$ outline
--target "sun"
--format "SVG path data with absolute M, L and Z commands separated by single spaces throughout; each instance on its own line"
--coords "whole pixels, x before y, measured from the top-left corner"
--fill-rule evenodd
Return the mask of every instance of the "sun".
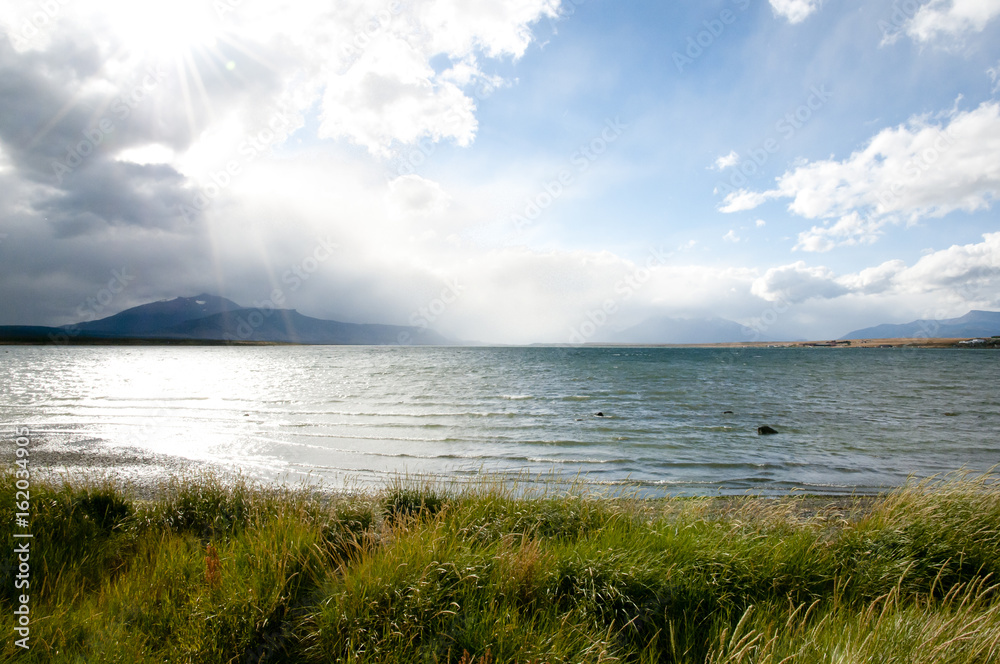
M 213 3 L 203 0 L 173 0 L 169 2 L 137 2 L 126 0 L 112 4 L 108 12 L 108 19 L 111 28 L 130 56 L 145 60 L 161 60 L 182 58 L 192 51 L 213 47 L 226 30 L 226 22 L 213 8 Z

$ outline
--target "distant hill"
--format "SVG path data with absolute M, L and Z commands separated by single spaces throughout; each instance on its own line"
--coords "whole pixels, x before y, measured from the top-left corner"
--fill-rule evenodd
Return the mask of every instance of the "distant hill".
M 228 342 L 237 341 L 343 345 L 442 345 L 453 343 L 436 332 L 418 327 L 375 324 L 358 324 L 312 318 L 288 309 L 247 309 L 230 300 L 209 294 L 202 294 L 191 298 L 180 297 L 138 306 L 103 319 L 54 328 L 34 326 L 0 326 L 0 340 L 35 343 L 156 341 L 171 342 Z
M 845 340 L 924 337 L 955 338 L 988 337 L 1000 334 L 1000 312 L 973 310 L 962 317 L 942 320 L 922 319 L 903 324 L 884 324 L 851 332 L 839 338 Z
M 312 318 L 301 314 L 294 310 L 278 310 L 236 309 L 181 323 L 163 331 L 162 336 L 166 338 L 193 338 L 211 340 L 239 340 L 281 342 L 303 344 L 376 345 L 396 344 L 439 345 L 450 343 L 446 338 L 430 330 L 412 327 L 375 324 L 356 324 Z
M 243 308 L 231 300 L 208 294 L 203 294 L 190 298 L 179 297 L 138 306 L 100 320 L 79 323 L 69 326 L 78 331 L 96 334 L 131 337 L 143 337 L 160 334 L 165 330 L 183 323 L 226 311 L 234 311 Z
M 778 340 L 768 338 L 760 339 L 758 334 L 751 328 L 723 318 L 696 318 L 690 319 L 666 317 L 655 317 L 617 333 L 611 333 L 602 338 L 594 340 L 604 343 L 651 344 L 699 344 L 745 342 L 757 340 Z
M 38 326 L 16 326 L 0 326 L 0 341 L 19 343 L 35 343 L 44 342 L 57 339 L 64 335 L 63 329 L 57 328 Z

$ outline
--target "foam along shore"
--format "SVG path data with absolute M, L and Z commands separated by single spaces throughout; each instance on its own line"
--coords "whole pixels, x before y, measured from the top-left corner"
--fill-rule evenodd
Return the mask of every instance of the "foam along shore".
M 400 479 L 370 493 L 330 493 L 197 476 L 165 480 L 153 500 L 144 500 L 107 480 L 31 481 L 31 649 L 23 651 L 4 639 L 5 660 L 18 653 L 19 661 L 378 662 L 765 662 L 867 661 L 983 662 L 1000 652 L 1000 492 L 992 476 L 915 483 L 880 497 L 822 504 L 815 498 L 668 499 L 646 500 L 513 485 L 489 478 L 470 486 L 433 486 Z M 14 565 L 3 566 L 2 629 L 14 633 Z M 11 471 L 0 475 L 2 505 L 14 506 L 16 479 Z M 14 550 L 8 528 L 4 550 Z

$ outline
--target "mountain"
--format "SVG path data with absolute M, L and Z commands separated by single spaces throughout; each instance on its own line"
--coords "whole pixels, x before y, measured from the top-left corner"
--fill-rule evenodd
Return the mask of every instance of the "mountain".
M 0 326 L 0 340 L 19 342 L 46 343 L 152 341 L 192 343 L 241 341 L 303 344 L 360 345 L 442 345 L 453 343 L 434 331 L 420 327 L 348 323 L 312 318 L 288 309 L 247 309 L 230 300 L 209 294 L 202 294 L 191 298 L 180 297 L 138 306 L 100 320 L 83 322 L 57 328 L 34 326 Z
M 100 320 L 79 323 L 63 327 L 74 331 L 96 335 L 120 337 L 143 337 L 154 336 L 166 329 L 194 320 L 222 312 L 239 310 L 243 307 L 230 300 L 209 294 L 203 294 L 190 298 L 179 297 L 138 306 Z
M 164 330 L 160 336 L 164 338 L 192 338 L 208 340 L 227 340 L 280 342 L 304 344 L 381 345 L 393 344 L 416 345 L 440 345 L 450 343 L 447 339 L 431 330 L 412 327 L 371 324 L 356 324 L 312 318 L 301 314 L 294 310 L 237 309 L 182 323 Z
M 1000 312 L 973 310 L 962 317 L 944 320 L 922 319 L 903 324 L 885 324 L 853 331 L 840 338 L 846 340 L 892 338 L 919 338 L 928 337 L 951 338 L 989 337 L 1000 334 Z
M 744 342 L 757 340 L 759 336 L 753 329 L 725 319 L 717 318 L 699 318 L 689 319 L 665 317 L 655 317 L 617 333 L 611 333 L 601 340 L 602 343 L 653 344 L 698 344 Z

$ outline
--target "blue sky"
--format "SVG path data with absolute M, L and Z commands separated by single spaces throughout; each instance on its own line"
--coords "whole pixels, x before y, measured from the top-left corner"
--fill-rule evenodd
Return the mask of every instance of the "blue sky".
M 154 299 L 211 291 L 241 302 L 293 307 L 308 315 L 349 321 L 428 324 L 453 337 L 499 342 L 566 341 L 582 321 L 604 308 L 599 336 L 658 316 L 727 318 L 758 329 L 762 337 L 835 337 L 857 327 L 1000 308 L 1000 236 L 996 205 L 1000 182 L 1000 1 L 860 2 L 753 0 L 689 3 L 549 0 L 281 3 L 253 0 L 212 5 L 186 0 L 156 9 L 109 1 L 88 10 L 55 0 L 0 11 L 0 70 L 6 87 L 0 107 L 0 293 L 3 323 L 61 324 L 101 316 Z M 125 269 L 135 275 L 119 293 L 108 291 L 109 274 Z
M 680 244 L 694 240 L 717 261 L 756 261 L 760 250 L 789 253 L 803 222 L 778 202 L 744 213 L 727 214 L 719 211 L 720 196 L 712 192 L 719 182 L 728 183 L 739 169 L 711 170 L 715 158 L 734 152 L 747 164 L 753 151 L 765 163 L 748 177 L 748 186 L 764 189 L 799 159 L 843 158 L 861 147 L 880 129 L 905 123 L 911 116 L 972 108 L 996 98 L 987 70 L 997 65 L 996 28 L 961 49 L 934 48 L 906 39 L 882 46 L 878 20 L 891 17 L 891 8 L 877 3 L 824 7 L 798 25 L 777 19 L 768 3 L 703 3 L 686 7 L 671 3 L 630 3 L 628 8 L 593 2 L 582 4 L 570 18 L 538 27 L 545 44 L 532 49 L 517 66 L 518 84 L 500 92 L 484 106 L 477 144 L 456 159 L 460 164 L 560 160 L 594 135 L 607 118 L 618 118 L 630 128 L 608 151 L 609 169 L 624 174 L 622 180 L 569 209 L 548 210 L 544 221 L 560 228 L 548 241 L 591 249 L 665 239 Z M 884 241 L 829 254 L 824 261 L 841 270 L 856 270 L 888 258 L 918 259 L 922 249 L 980 240 L 996 215 L 954 215 L 949 222 L 889 232 Z M 736 18 L 694 60 L 687 62 L 688 38 L 696 38 L 725 9 Z M 730 229 L 742 238 L 740 243 L 721 241 Z M 793 115 L 812 98 L 818 109 Z M 760 152 L 769 139 L 776 143 L 776 152 Z M 674 54 L 680 54 L 683 72 L 675 65 Z M 767 225 L 759 231 L 755 220 L 764 218 Z M 619 177 L 608 172 L 601 180 Z

